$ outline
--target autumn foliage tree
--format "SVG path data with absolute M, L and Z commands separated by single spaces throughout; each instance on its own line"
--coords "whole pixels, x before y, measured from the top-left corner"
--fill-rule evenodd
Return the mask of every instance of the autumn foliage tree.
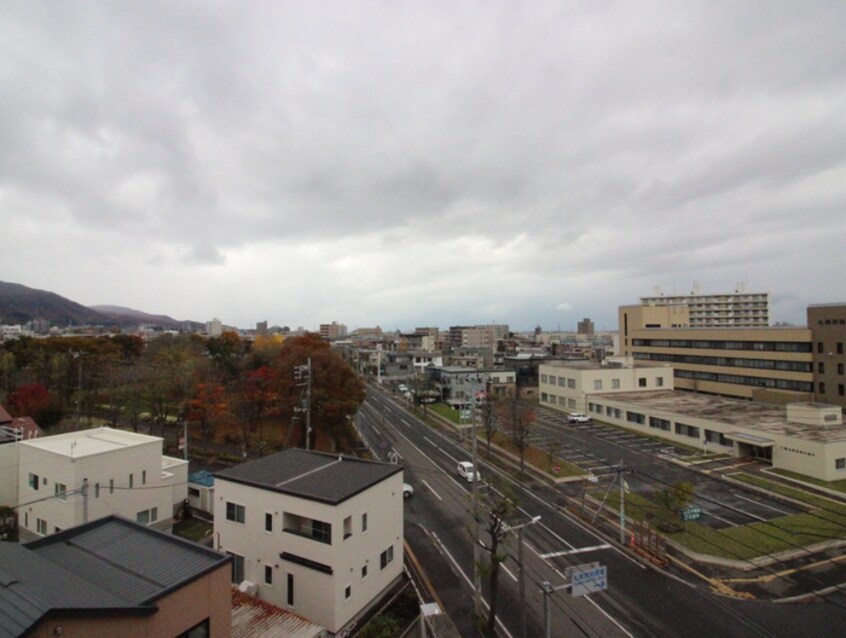
M 59 422 L 63 414 L 61 404 L 57 397 L 51 394 L 42 383 L 33 383 L 18 387 L 6 397 L 6 406 L 12 417 L 31 417 L 42 427 L 49 427 Z
M 223 421 L 228 412 L 228 406 L 224 386 L 219 383 L 201 382 L 196 385 L 193 395 L 186 407 L 186 419 L 191 423 L 198 425 L 204 442 L 208 443 L 216 426 Z

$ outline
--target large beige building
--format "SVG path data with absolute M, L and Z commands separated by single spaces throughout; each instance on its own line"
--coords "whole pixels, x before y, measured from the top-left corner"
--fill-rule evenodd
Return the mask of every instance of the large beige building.
M 846 353 L 843 348 L 846 341 L 846 304 L 810 305 L 807 310 L 807 322 L 812 333 L 814 362 L 813 373 L 814 392 L 817 400 L 846 407 Z
M 740 398 L 782 403 L 813 400 L 814 394 L 812 331 L 807 328 L 785 327 L 737 328 L 688 328 L 690 309 L 686 306 L 657 306 L 634 305 L 619 307 L 619 326 L 620 354 L 640 362 L 654 365 L 669 364 L 675 371 L 675 388 Z
M 348 627 L 401 576 L 403 568 L 403 467 L 298 449 L 291 449 L 225 470 L 215 475 L 214 530 L 219 539 L 219 548 L 233 557 L 233 583 L 249 582 L 246 588 L 256 587 L 258 597 L 284 609 L 303 616 L 335 634 Z
M 740 287 L 733 293 L 703 295 L 699 293 L 697 286 L 689 295 L 667 295 L 659 294 L 649 297 L 641 297 L 641 304 L 649 306 L 685 306 L 689 311 L 689 326 L 695 328 L 763 327 L 769 326 L 769 293 L 747 293 Z
M 541 404 L 559 410 L 584 412 L 597 421 L 602 421 L 633 431 L 701 449 L 705 452 L 718 452 L 770 462 L 772 466 L 828 481 L 846 478 L 846 433 L 840 406 L 806 402 L 792 403 L 785 406 L 672 390 L 673 378 L 670 368 L 598 366 L 567 364 L 541 366 Z
M 496 349 L 498 342 L 508 338 L 509 332 L 509 326 L 506 324 L 491 324 L 489 325 L 463 326 L 451 326 L 449 330 L 448 345 L 454 348 L 489 348 Z

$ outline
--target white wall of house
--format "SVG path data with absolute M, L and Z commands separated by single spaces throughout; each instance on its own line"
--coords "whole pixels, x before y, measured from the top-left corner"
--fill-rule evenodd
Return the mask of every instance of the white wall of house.
M 333 632 L 340 630 L 401 574 L 403 565 L 403 513 L 402 474 L 398 473 L 335 506 L 226 480 L 218 476 L 215 481 L 214 528 L 219 540 L 219 549 L 244 558 L 244 578 L 258 585 L 258 594 L 262 599 L 301 615 Z M 331 523 L 331 544 L 284 531 L 285 524 L 293 525 L 294 517 Z M 330 567 L 332 574 L 280 557 L 283 552 Z M 227 502 L 244 507 L 243 523 L 227 519 Z M 289 574 L 294 584 L 293 602 L 289 604 Z M 392 559 L 383 567 L 383 557 L 390 547 Z
M 17 447 L 19 443 L 15 442 L 0 444 L 0 505 L 13 506 L 17 505 L 18 481 L 18 452 Z
M 168 530 L 172 528 L 174 506 L 181 504 L 187 494 L 187 462 L 162 455 L 162 439 L 108 428 L 99 428 L 25 441 L 18 444 L 18 482 L 19 522 L 22 540 L 40 536 L 114 514 L 142 522 L 158 529 Z M 84 478 L 88 486 L 87 499 L 82 493 Z

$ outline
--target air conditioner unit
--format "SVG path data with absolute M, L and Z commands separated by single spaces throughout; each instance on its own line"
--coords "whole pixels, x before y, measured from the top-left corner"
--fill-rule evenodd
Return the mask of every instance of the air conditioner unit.
M 257 585 L 251 581 L 245 580 L 240 583 L 238 587 L 239 591 L 246 594 L 253 596 L 257 595 Z

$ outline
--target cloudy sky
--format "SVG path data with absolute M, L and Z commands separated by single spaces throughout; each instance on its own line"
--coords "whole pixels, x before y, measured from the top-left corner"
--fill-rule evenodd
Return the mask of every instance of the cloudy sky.
M 311 328 L 328 321 L 388 329 L 498 322 L 517 328 L 573 329 L 580 317 L 591 316 L 599 327 L 616 329 L 616 308 L 660 287 L 666 293 L 732 291 L 738 283 L 772 294 L 772 319 L 802 323 L 807 303 L 846 302 L 846 4 L 841 0 L 754 1 L 414 2 L 143 2 L 4 2 L 0 11 L 0 279 L 52 291 L 87 305 L 112 304 L 189 319 L 251 327 L 258 321 Z

